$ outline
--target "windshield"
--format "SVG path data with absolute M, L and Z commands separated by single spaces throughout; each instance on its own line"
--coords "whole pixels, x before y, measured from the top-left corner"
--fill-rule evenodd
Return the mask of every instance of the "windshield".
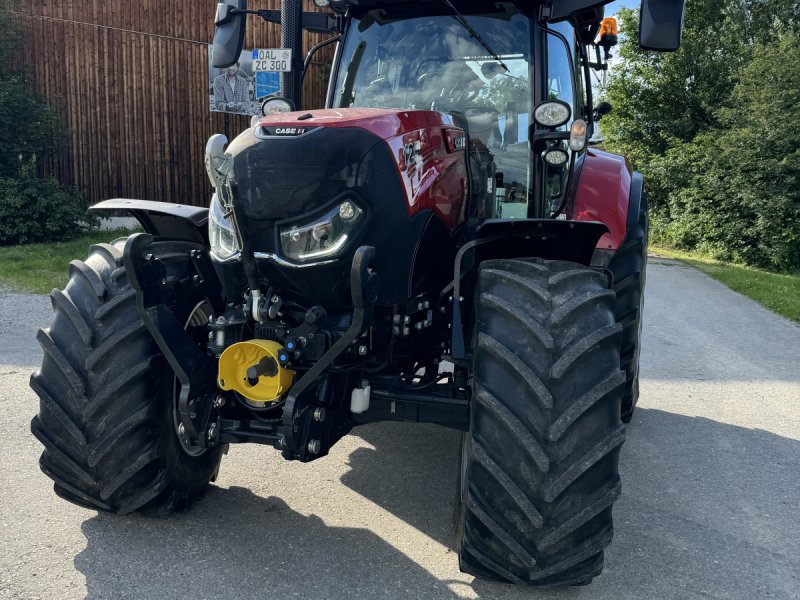
M 486 209 L 485 217 L 526 217 L 531 175 L 531 164 L 527 139 L 531 107 L 531 80 L 530 20 L 511 3 L 499 2 L 492 12 L 464 13 L 464 18 L 498 57 L 499 61 L 474 37 L 445 5 L 434 15 L 400 17 L 387 9 L 367 11 L 352 22 L 342 51 L 343 63 L 336 82 L 334 106 L 430 110 L 452 113 L 467 128 L 470 138 L 471 161 L 479 161 L 480 172 L 496 171 L 495 203 Z

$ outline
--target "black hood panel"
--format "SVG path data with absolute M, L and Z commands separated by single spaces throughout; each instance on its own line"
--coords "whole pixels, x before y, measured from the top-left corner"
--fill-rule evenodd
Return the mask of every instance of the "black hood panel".
M 300 135 L 277 135 L 256 137 L 255 131 L 263 132 L 263 128 L 247 130 L 231 144 L 227 151 L 234 157 L 234 178 L 237 188 L 237 196 L 249 219 L 259 221 L 280 221 L 310 212 L 327 204 L 347 190 L 353 190 L 368 198 L 374 192 L 379 181 L 395 181 L 397 189 L 401 190 L 397 171 L 386 144 L 379 138 L 363 129 L 322 127 Z

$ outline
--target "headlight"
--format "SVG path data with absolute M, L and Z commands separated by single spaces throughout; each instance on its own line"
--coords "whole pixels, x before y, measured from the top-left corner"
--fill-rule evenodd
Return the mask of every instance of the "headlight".
M 228 261 L 237 256 L 241 249 L 232 218 L 230 215 L 226 215 L 224 207 L 215 192 L 212 198 L 211 205 L 209 211 L 209 238 L 212 258 L 220 262 Z
M 345 199 L 334 208 L 318 219 L 304 224 L 294 224 L 290 226 L 281 228 L 280 233 L 282 252 L 285 258 L 300 262 L 307 262 L 332 257 L 339 253 L 346 245 L 348 240 L 364 218 L 364 212 L 353 200 Z

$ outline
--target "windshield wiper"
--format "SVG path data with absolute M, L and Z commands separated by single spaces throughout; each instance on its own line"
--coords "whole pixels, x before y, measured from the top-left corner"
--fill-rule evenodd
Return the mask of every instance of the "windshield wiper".
M 465 18 L 452 3 L 451 0 L 442 0 L 443 3 L 452 10 L 454 17 L 470 35 L 473 38 L 504 68 L 506 72 L 511 71 L 502 60 L 500 56 L 492 48 L 469 23 Z
M 367 41 L 362 41 L 356 48 L 353 53 L 352 57 L 347 69 L 344 83 L 340 95 L 340 99 L 339 103 L 341 108 L 346 108 L 351 106 L 354 100 L 353 93 L 357 73 L 363 58 L 367 45 Z

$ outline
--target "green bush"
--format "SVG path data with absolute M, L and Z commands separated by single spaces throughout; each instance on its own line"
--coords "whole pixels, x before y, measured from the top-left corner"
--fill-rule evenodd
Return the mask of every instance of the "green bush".
M 0 28 L 4 40 L 0 47 L 0 131 L 3 137 L 0 146 L 0 246 L 34 242 L 49 242 L 65 240 L 98 223 L 98 219 L 86 213 L 82 197 L 78 192 L 63 187 L 52 177 L 37 177 L 37 159 L 53 156 L 64 149 L 63 136 L 57 117 L 44 100 L 32 92 L 32 84 L 25 75 L 20 58 L 25 49 L 24 28 L 17 17 L 8 9 L 10 5 L 7 0 L 0 0 Z
M 609 149 L 629 155 L 636 168 L 643 172 L 651 204 L 651 239 L 659 245 L 700 252 L 719 259 L 786 272 L 800 272 L 800 130 L 794 124 L 800 111 L 800 34 L 783 0 L 718 0 L 687 5 L 685 45 L 677 54 L 658 55 L 642 51 L 636 46 L 636 14 L 623 10 L 625 37 L 619 52 L 626 61 L 614 70 L 606 94 L 616 110 L 601 122 Z M 742 35 L 737 23 L 748 23 L 747 35 Z
M 68 239 L 91 227 L 96 227 L 99 222 L 97 218 L 87 213 L 83 206 L 81 194 L 63 187 L 53 178 L 42 178 L 34 176 L 32 164 L 25 168 L 21 169 L 17 177 L 0 177 L 0 245 L 13 245 L 25 243 L 59 241 Z
M 30 93 L 30 82 L 20 75 L 0 76 L 0 130 L 4 133 L 0 146 L 0 177 L 13 177 L 17 175 L 21 162 L 26 163 L 35 157 L 40 159 L 54 155 L 64 150 L 65 146 L 62 133 L 59 129 L 57 117 L 42 99 Z

